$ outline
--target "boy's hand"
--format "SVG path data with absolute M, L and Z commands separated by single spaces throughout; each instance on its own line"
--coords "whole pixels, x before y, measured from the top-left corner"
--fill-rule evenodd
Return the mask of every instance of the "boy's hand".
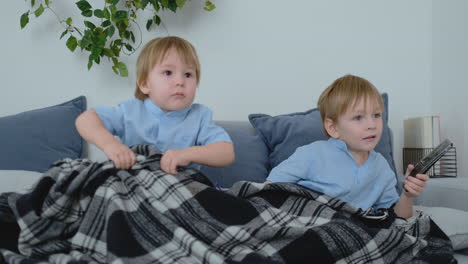
M 192 161 L 187 157 L 188 151 L 187 153 L 188 149 L 170 149 L 172 150 L 167 150 L 163 155 L 160 162 L 161 166 L 161 169 L 167 173 L 174 175 L 178 174 L 177 173 L 177 167 L 180 166 L 187 166 Z
M 425 174 L 417 174 L 414 178 L 413 176 L 409 176 L 409 174 L 414 168 L 414 166 L 410 164 L 407 168 L 405 176 L 406 176 L 404 182 L 404 190 L 405 188 L 404 194 L 409 197 L 415 197 L 420 195 L 424 189 L 426 184 L 426 181 L 429 180 L 429 176 Z
M 116 168 L 123 169 L 127 169 L 131 168 L 134 164 L 136 160 L 136 157 L 133 151 L 127 146 L 123 144 L 119 143 L 112 143 L 114 144 L 107 145 L 103 150 L 107 157 L 114 162 Z

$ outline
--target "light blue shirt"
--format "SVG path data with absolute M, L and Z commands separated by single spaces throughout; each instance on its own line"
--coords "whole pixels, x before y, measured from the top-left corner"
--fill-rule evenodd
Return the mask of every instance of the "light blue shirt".
M 394 173 L 383 156 L 375 151 L 370 151 L 368 159 L 360 167 L 355 161 L 352 155 L 347 149 L 346 143 L 333 137 L 326 141 L 316 141 L 310 144 L 297 148 L 293 155 L 273 169 L 268 176 L 267 180 L 274 182 L 283 182 L 296 183 L 309 188 L 334 197 L 337 197 L 356 206 L 365 210 L 371 207 L 378 208 L 388 208 L 398 201 L 399 197 L 396 188 L 397 181 Z
M 114 135 L 119 137 L 122 143 L 128 146 L 139 144 L 149 144 L 154 146 L 159 150 L 164 152 L 170 149 L 181 149 L 193 146 L 199 146 L 206 145 L 217 142 L 232 142 L 226 131 L 212 121 L 212 113 L 210 109 L 200 104 L 194 104 L 184 109 L 166 113 L 149 99 L 142 101 L 138 99 L 133 99 L 119 104 L 115 107 L 107 107 L 99 106 L 94 108 L 107 129 Z

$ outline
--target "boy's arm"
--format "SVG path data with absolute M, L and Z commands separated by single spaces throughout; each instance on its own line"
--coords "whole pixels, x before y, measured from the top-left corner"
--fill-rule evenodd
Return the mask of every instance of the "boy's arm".
M 307 146 L 298 147 L 291 156 L 284 160 L 279 164 L 276 167 L 272 168 L 264 183 L 267 184 L 277 182 L 297 183 L 302 180 L 313 180 L 308 177 L 314 162 L 314 158 L 311 149 L 310 145 L 305 145 Z
M 232 143 L 228 142 L 217 142 L 202 146 L 195 146 L 183 149 L 172 149 L 165 152 L 161 160 L 161 169 L 170 174 L 177 174 L 177 166 L 185 166 L 191 163 L 196 163 L 209 166 L 218 167 L 223 167 L 232 163 L 235 159 L 234 148 Z
M 397 216 L 401 217 L 406 219 L 411 217 L 413 214 L 413 202 L 414 198 L 413 197 L 409 197 L 403 193 L 402 193 L 399 200 L 396 205 L 395 204 L 394 210 Z
M 114 162 L 117 168 L 128 169 L 135 163 L 135 155 L 127 146 L 120 143 L 106 128 L 94 109 L 90 109 L 79 115 L 75 122 L 76 127 L 79 133 L 85 140 L 98 146 L 106 155 L 110 159 Z
M 410 172 L 414 167 L 413 165 L 409 165 L 406 172 L 405 176 L 404 189 L 407 190 L 403 190 L 399 200 L 394 208 L 395 212 L 398 216 L 406 219 L 411 217 L 413 214 L 413 208 L 414 198 L 422 193 L 425 187 L 426 181 L 429 180 L 429 176 L 425 174 L 418 174 L 414 177 L 408 176 Z
M 91 109 L 86 111 L 79 115 L 75 122 L 76 127 L 80 135 L 87 141 L 94 144 L 103 150 L 106 145 L 111 144 L 118 142 L 118 141 L 105 127 L 95 110 Z

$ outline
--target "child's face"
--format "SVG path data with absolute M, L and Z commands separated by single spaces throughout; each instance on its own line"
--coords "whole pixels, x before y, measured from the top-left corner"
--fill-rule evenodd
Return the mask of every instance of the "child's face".
M 161 63 L 156 64 L 150 72 L 146 81 L 139 86 L 141 91 L 149 96 L 153 103 L 160 107 L 165 112 L 180 110 L 190 106 L 193 102 L 195 97 L 197 85 L 197 81 L 195 69 L 193 66 L 185 64 L 183 58 L 174 49 L 170 49 Z
M 367 100 L 367 104 L 365 104 L 366 100 L 362 99 L 353 106 L 349 107 L 343 115 L 339 117 L 333 128 L 334 132 L 333 137 L 343 140 L 347 145 L 348 149 L 356 159 L 360 157 L 366 159 L 369 151 L 375 148 L 381 137 L 383 124 L 382 119 L 382 110 L 377 102 L 371 100 Z

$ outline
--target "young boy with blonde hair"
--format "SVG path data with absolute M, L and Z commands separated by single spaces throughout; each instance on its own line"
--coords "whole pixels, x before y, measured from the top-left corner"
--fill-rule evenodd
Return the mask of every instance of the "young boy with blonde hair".
M 397 216 L 405 218 L 411 217 L 413 213 L 413 199 L 422 192 L 429 177 L 424 174 L 419 174 L 414 177 L 408 177 L 409 173 L 413 168 L 412 164 L 408 166 L 404 186 L 406 190 L 398 197 L 396 189 L 396 177 L 385 158 L 374 150 L 382 135 L 383 123 L 382 119 L 383 105 L 382 97 L 376 88 L 368 81 L 360 77 L 347 75 L 336 80 L 320 94 L 318 106 L 322 119 L 324 132 L 329 139 L 325 141 L 316 141 L 307 145 L 297 148 L 293 155 L 273 169 L 267 178 L 266 183 L 277 182 L 285 182 L 296 183 L 309 188 L 340 199 L 364 210 L 393 207 Z
M 143 48 L 136 62 L 137 77 L 135 99 L 126 101 L 115 107 L 96 107 L 81 114 L 76 121 L 77 130 L 84 139 L 98 146 L 114 163 L 117 168 L 128 169 L 135 163 L 136 158 L 134 152 L 128 147 L 137 144 L 149 144 L 155 147 L 163 153 L 161 160 L 161 170 L 171 174 L 177 174 L 177 167 L 189 165 L 193 163 L 219 167 L 226 166 L 234 161 L 234 151 L 231 139 L 225 130 L 213 123 L 211 110 L 205 106 L 193 103 L 200 78 L 200 63 L 194 47 L 187 41 L 178 37 L 171 36 L 152 39 Z M 119 136 L 120 141 L 114 137 Z

